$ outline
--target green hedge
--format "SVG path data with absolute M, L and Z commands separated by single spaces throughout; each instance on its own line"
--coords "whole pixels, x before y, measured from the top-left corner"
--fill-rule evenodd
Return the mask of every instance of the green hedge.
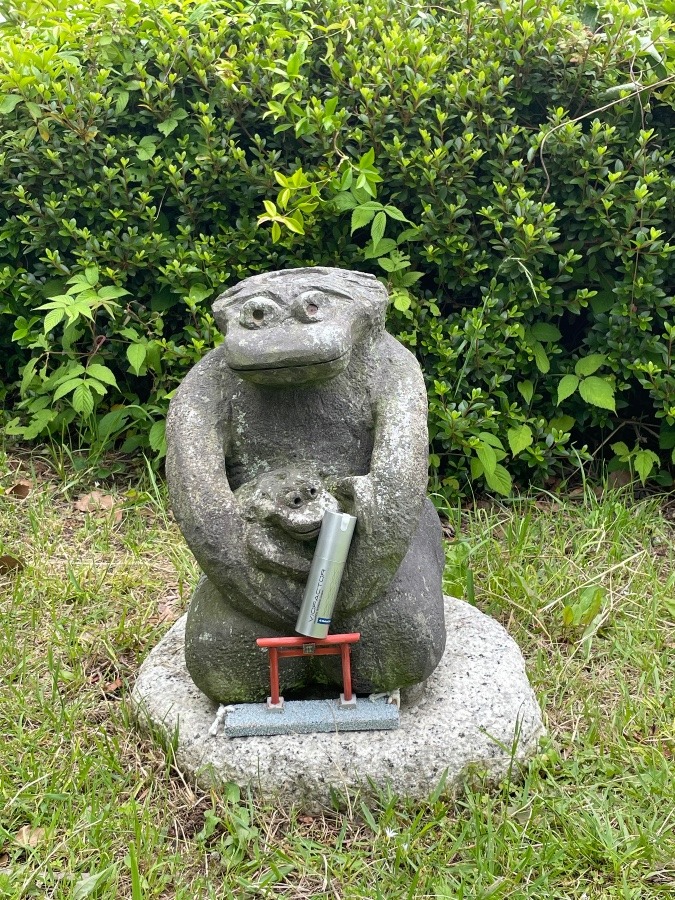
M 163 451 L 163 419 L 171 392 L 192 364 L 218 340 L 209 306 L 217 291 L 257 271 L 310 264 L 339 265 L 378 273 L 393 291 L 390 326 L 419 355 L 429 382 L 434 485 L 448 495 L 476 483 L 506 494 L 516 481 L 548 484 L 569 466 L 614 447 L 613 466 L 629 467 L 643 477 L 666 469 L 675 440 L 675 381 L 672 371 L 675 203 L 674 39 L 667 19 L 647 18 L 644 8 L 617 1 L 577 10 L 565 0 L 460 0 L 453 8 L 394 0 L 240 0 L 91 0 L 77 11 L 69 0 L 11 3 L 0 31 L 0 350 L 6 363 L 4 394 L 8 433 L 29 439 L 69 433 L 97 450 L 112 445 Z

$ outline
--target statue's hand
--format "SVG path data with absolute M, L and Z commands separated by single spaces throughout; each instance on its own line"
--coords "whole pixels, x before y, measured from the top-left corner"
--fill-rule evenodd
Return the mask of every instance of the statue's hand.
M 374 526 L 374 518 L 376 514 L 376 504 L 373 478 L 369 475 L 362 476 L 348 476 L 336 480 L 330 487 L 332 493 L 338 501 L 343 510 L 357 517 L 359 530 L 365 535 L 372 535 Z

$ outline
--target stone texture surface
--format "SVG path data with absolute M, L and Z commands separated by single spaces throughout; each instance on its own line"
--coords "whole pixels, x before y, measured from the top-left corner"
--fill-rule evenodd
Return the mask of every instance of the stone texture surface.
M 265 667 L 250 651 L 255 637 L 292 634 L 302 599 L 306 567 L 312 554 L 317 511 L 337 504 L 358 519 L 333 618 L 333 630 L 362 631 L 363 640 L 356 652 L 357 691 L 381 691 L 415 683 L 430 676 L 444 649 L 441 534 L 438 517 L 426 498 L 428 449 L 426 389 L 419 364 L 411 353 L 384 330 L 387 291 L 372 275 L 338 269 L 315 267 L 268 273 L 246 279 L 217 298 L 212 310 L 225 339 L 188 373 L 172 400 L 167 421 L 167 471 L 172 507 L 184 535 L 204 574 L 189 609 L 186 642 L 188 670 L 202 691 L 222 704 L 264 699 Z M 283 688 L 326 681 L 339 683 L 339 667 L 317 663 L 288 667 Z
M 185 617 L 176 623 L 144 662 L 131 697 L 137 716 L 158 726 L 170 737 L 178 730 L 177 763 L 205 785 L 233 781 L 271 797 L 313 808 L 330 802 L 331 789 L 350 791 L 359 786 L 367 791 L 369 782 L 379 787 L 390 785 L 396 793 L 418 798 L 428 795 L 447 769 L 447 787 L 460 785 L 467 767 L 476 764 L 498 779 L 509 769 L 515 734 L 519 737 L 514 759 L 521 761 L 535 753 L 543 729 L 540 711 L 527 678 L 520 650 L 501 625 L 464 602 L 445 597 L 445 615 L 449 641 L 441 661 L 413 705 L 402 704 L 399 728 L 393 731 L 225 738 L 221 729 L 215 737 L 209 735 L 218 707 L 196 688 L 185 667 L 183 652 Z

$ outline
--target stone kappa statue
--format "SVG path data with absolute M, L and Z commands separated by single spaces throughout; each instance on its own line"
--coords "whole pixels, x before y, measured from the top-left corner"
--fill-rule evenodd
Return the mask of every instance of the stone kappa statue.
M 225 340 L 189 372 L 171 402 L 167 425 L 167 473 L 173 510 L 187 542 L 203 571 L 187 613 L 185 663 L 196 685 L 215 702 L 228 703 L 264 700 L 268 690 L 268 663 L 255 638 L 293 634 L 321 518 L 328 508 L 356 515 L 357 524 L 330 631 L 362 633 L 353 653 L 354 688 L 357 692 L 390 691 L 424 681 L 439 663 L 445 644 L 442 586 L 443 557 L 439 519 L 426 497 L 428 449 L 426 392 L 420 368 L 413 355 L 384 330 L 387 290 L 372 276 L 352 271 L 317 267 L 273 272 L 249 278 L 219 296 L 212 309 Z M 280 671 L 282 691 L 291 692 L 313 685 L 341 684 L 339 659 L 330 656 L 285 659 Z

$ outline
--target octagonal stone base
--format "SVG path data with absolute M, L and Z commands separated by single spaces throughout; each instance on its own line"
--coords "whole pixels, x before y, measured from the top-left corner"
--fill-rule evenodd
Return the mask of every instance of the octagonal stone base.
M 544 732 L 540 710 L 528 681 L 521 651 L 502 626 L 462 600 L 445 597 L 447 646 L 440 664 L 416 697 L 408 702 L 404 693 L 399 729 L 391 731 L 345 732 L 233 738 L 210 734 L 218 709 L 192 682 L 184 663 L 185 616 L 177 622 L 143 662 L 131 699 L 138 721 L 155 725 L 170 738 L 177 732 L 177 764 L 206 786 L 231 782 L 250 787 L 263 796 L 312 808 L 331 804 L 331 792 L 390 787 L 395 793 L 414 798 L 426 798 L 444 776 L 447 790 L 460 786 L 469 767 L 477 766 L 495 780 L 504 776 L 512 764 L 533 755 Z

